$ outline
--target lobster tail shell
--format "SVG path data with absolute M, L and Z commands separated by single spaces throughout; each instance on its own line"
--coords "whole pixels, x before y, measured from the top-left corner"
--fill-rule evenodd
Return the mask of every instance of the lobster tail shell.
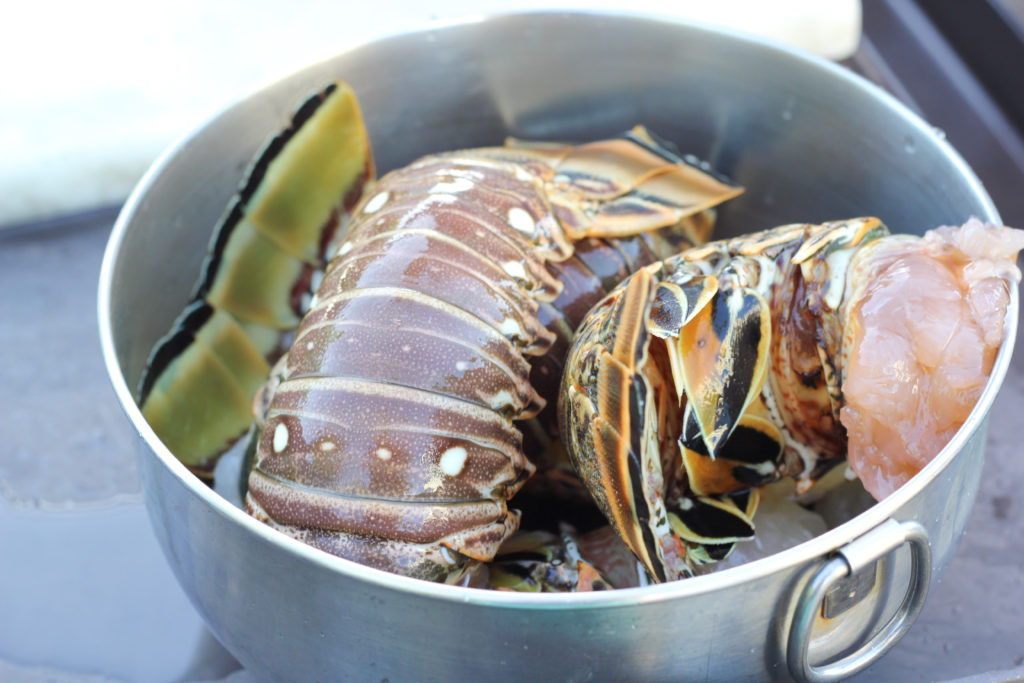
M 544 403 L 530 385 L 524 353 L 546 351 L 552 336 L 536 321 L 537 300 L 555 298 L 560 286 L 544 266 L 543 253 L 532 241 L 545 242 L 559 228 L 547 211 L 537 182 L 511 165 L 450 156 L 444 164 L 428 160 L 385 176 L 357 209 L 349 233 L 316 294 L 313 306 L 300 326 L 281 381 L 270 404 L 252 471 L 247 506 L 285 531 L 345 557 L 391 571 L 445 579 L 470 560 L 489 560 L 518 524 L 518 515 L 505 504 L 534 469 L 521 450 L 521 436 L 511 419 L 534 414 Z M 409 565 L 408 544 L 429 549 Z M 460 258 L 445 263 L 436 256 L 445 246 Z M 453 269 L 467 289 L 452 289 Z

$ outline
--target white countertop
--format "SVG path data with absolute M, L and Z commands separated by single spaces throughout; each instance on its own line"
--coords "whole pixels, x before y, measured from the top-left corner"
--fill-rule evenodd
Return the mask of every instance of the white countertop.
M 17 66 L 0 72 L 0 228 L 121 204 L 144 171 L 166 147 L 234 99 L 294 70 L 371 39 L 461 17 L 514 9 L 617 9 L 718 24 L 776 39 L 835 60 L 849 56 L 857 47 L 861 26 L 861 0 L 718 0 L 713 3 L 690 0 L 562 0 L 555 5 L 538 0 L 435 0 L 431 4 L 394 0 L 360 3 L 301 0 L 286 5 L 268 0 L 204 2 L 197 0 L 96 0 L 88 4 L 60 0 L 55 3 L 21 3 L 5 10 L 5 31 L 0 31 L 0 63 Z

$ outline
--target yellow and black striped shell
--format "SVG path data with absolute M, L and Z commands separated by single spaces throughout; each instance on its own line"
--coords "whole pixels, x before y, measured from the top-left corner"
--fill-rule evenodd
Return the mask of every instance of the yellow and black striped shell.
M 690 576 L 698 565 L 724 557 L 736 542 L 753 536 L 758 487 L 785 476 L 795 476 L 803 489 L 844 456 L 845 440 L 839 419 L 844 287 L 852 252 L 887 232 L 877 219 L 865 218 L 819 225 L 793 225 L 697 247 L 635 273 L 595 308 L 583 323 L 570 350 L 560 398 L 562 429 L 571 461 L 606 517 L 656 581 Z

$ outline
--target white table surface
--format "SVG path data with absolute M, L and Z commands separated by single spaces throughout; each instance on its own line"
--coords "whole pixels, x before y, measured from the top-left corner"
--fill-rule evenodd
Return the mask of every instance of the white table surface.
M 861 23 L 860 0 L 718 0 L 711 2 L 689 0 L 563 0 L 553 3 L 540 0 L 381 0 L 359 3 L 330 0 L 295 0 L 286 4 L 270 0 L 147 0 L 97 0 L 87 3 L 58 0 L 54 2 L 20 3 L 5 8 L 0 31 L 0 117 L 0 228 L 121 203 L 141 175 L 163 149 L 230 102 L 296 69 L 371 39 L 461 17 L 513 9 L 618 9 L 719 24 L 783 41 L 833 59 L 848 56 L 857 46 Z

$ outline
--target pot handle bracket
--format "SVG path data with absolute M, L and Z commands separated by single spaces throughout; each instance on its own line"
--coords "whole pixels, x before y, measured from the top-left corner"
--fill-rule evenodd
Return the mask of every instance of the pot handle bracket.
M 820 567 L 805 586 L 797 603 L 788 637 L 787 662 L 791 674 L 796 680 L 817 683 L 839 681 L 864 669 L 881 657 L 904 635 L 919 615 L 927 596 L 931 575 L 931 553 L 927 530 L 916 521 L 898 522 L 892 518 L 842 547 Z M 891 619 L 871 638 L 854 652 L 840 659 L 819 666 L 811 665 L 808 659 L 812 630 L 817 616 L 821 611 L 826 594 L 838 581 L 866 568 L 905 543 L 910 543 L 911 557 L 910 580 L 903 601 Z

